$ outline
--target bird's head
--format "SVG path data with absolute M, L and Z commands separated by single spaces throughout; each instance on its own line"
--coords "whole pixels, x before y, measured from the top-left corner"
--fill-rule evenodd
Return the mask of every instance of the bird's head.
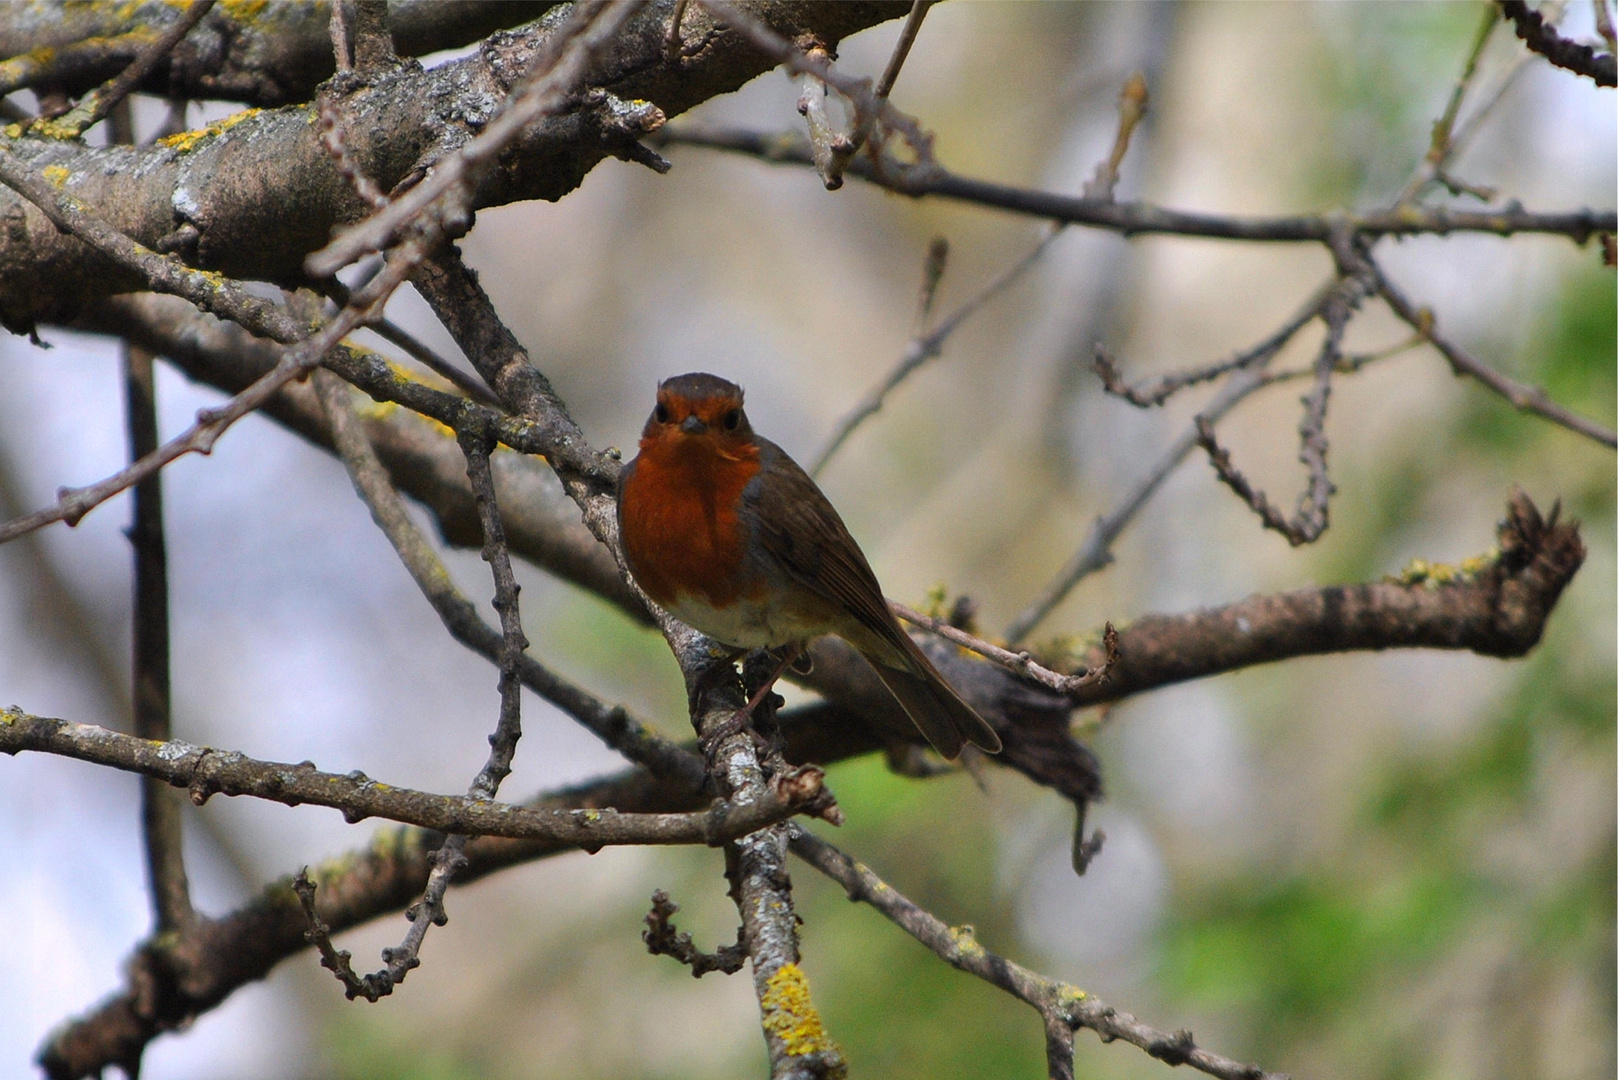
M 689 373 L 665 380 L 659 385 L 655 407 L 644 428 L 641 439 L 642 451 L 656 445 L 672 450 L 710 448 L 729 458 L 753 446 L 753 433 L 743 409 L 743 391 L 739 386 L 711 374 Z

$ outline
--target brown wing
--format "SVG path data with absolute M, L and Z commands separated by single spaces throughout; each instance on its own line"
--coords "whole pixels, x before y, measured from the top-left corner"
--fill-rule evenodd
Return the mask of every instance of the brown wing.
M 831 503 L 810 478 L 782 449 L 759 437 L 762 470 L 756 482 L 750 484 L 743 497 L 752 505 L 757 541 L 797 585 L 851 617 L 866 634 L 851 638 L 913 721 L 939 752 L 950 758 L 957 756 L 964 739 L 991 753 L 1002 749 L 998 735 L 944 680 L 891 614 L 873 571 Z

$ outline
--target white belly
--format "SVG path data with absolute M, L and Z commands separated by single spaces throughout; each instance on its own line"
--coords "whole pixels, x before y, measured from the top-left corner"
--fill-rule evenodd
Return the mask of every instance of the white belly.
M 701 598 L 682 592 L 668 609 L 675 617 L 718 641 L 736 648 L 773 648 L 819 636 L 825 630 L 796 618 L 781 605 L 771 607 L 761 602 L 743 600 L 723 609 L 714 607 Z

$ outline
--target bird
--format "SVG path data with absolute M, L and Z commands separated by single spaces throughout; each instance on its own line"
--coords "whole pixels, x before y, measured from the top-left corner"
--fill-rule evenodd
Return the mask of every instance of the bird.
M 833 633 L 853 646 L 867 661 L 927 741 L 947 759 L 957 759 L 966 743 L 995 754 L 1003 747 L 997 732 L 949 685 L 892 614 L 873 570 L 832 504 L 807 473 L 779 446 L 754 432 L 744 411 L 741 387 L 715 375 L 696 372 L 663 380 L 639 441 L 637 457 L 621 471 L 616 509 L 623 551 L 633 579 L 650 598 L 676 618 L 738 652 L 761 648 L 786 652 L 775 676 L 814 638 Z M 774 681 L 774 676 L 740 714 L 744 719 Z

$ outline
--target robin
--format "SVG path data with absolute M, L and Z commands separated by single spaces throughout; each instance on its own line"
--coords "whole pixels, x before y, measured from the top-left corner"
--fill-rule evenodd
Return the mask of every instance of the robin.
M 754 433 L 744 412 L 742 388 L 710 374 L 692 372 L 660 383 L 656 403 L 640 438 L 638 457 L 623 470 L 618 493 L 618 521 L 629 568 L 645 593 L 681 621 L 735 649 L 786 649 L 778 675 L 810 639 L 831 633 L 841 637 L 861 653 L 931 745 L 947 758 L 956 758 L 967 741 L 992 754 L 1002 748 L 1000 737 L 949 685 L 891 614 L 873 571 L 831 503 L 804 470 L 774 443 Z M 767 683 L 743 715 L 768 691 Z

